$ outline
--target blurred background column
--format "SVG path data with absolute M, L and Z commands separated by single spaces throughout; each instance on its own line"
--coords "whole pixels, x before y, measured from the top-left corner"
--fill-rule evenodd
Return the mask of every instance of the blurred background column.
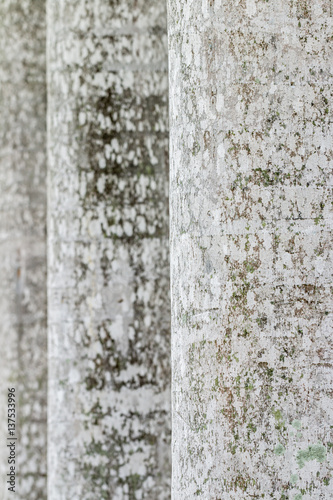
M 124 1 L 49 0 L 47 13 L 48 31 L 48 156 L 49 160 L 48 203 L 49 410 L 48 435 L 48 499 L 170 499 L 170 408 L 168 222 L 168 139 L 166 7 L 163 2 L 148 0 Z
M 45 2 L 32 0 L 5 0 L 0 2 L 0 229 L 0 384 L 0 460 L 1 482 L 0 497 L 4 499 L 14 497 L 19 499 L 40 500 L 46 498 L 46 390 L 47 386 L 46 327 L 46 133 Z M 15 387 L 17 413 L 16 480 L 16 493 L 9 492 L 6 475 L 9 471 L 7 440 L 7 387 Z

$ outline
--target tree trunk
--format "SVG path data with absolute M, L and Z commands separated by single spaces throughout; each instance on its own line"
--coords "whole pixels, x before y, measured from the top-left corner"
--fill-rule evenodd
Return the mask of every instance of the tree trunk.
M 170 462 L 169 455 L 170 425 L 169 392 L 170 370 L 167 181 L 168 177 L 166 16 L 164 1 L 123 1 L 48 0 L 48 76 L 49 92 L 48 125 L 49 178 L 48 215 L 49 224 L 48 237 L 49 376 L 48 499 L 53 500 L 62 498 L 81 499 L 166 499 L 170 497 Z
M 332 19 L 328 1 L 239 1 L 213 0 L 184 2 L 169 0 L 171 201 L 171 268 L 173 400 L 173 500 L 275 498 L 284 499 L 331 498 L 332 407 L 330 401 L 332 391 L 330 286 L 332 282 L 330 269 L 329 198 L 328 168 L 332 153 L 330 48 Z
M 46 498 L 46 391 L 47 387 L 46 324 L 46 81 L 45 54 L 45 2 L 32 0 L 5 0 L 0 3 L 0 113 L 1 117 L 0 136 L 0 315 L 1 372 L 0 377 L 0 415 L 1 435 L 0 468 L 2 482 L 0 494 L 2 499 L 11 498 L 41 500 Z M 11 437 L 8 431 L 8 388 L 15 388 L 15 434 L 16 438 L 15 463 L 8 464 L 9 451 L 7 438 Z M 15 493 L 8 491 L 10 466 L 15 466 L 16 480 Z

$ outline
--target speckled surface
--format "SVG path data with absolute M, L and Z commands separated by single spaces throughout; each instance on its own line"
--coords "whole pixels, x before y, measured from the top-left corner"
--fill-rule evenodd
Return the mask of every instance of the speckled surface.
M 232 500 L 259 498 L 318 500 L 332 498 L 332 285 L 331 208 L 332 124 L 332 5 L 327 1 L 187 1 L 169 0 L 170 130 L 170 192 L 173 401 L 173 500 L 197 499 Z
M 170 329 L 168 233 L 168 140 L 166 7 L 162 1 L 108 1 L 60 0 L 48 2 L 48 81 L 49 85 L 48 134 L 49 168 L 48 217 L 49 391 L 48 463 L 49 467 L 48 500 L 77 499 L 169 499 L 170 493 Z

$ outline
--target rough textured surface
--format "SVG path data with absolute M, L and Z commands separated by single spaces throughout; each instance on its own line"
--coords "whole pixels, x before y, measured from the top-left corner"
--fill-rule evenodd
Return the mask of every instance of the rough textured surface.
M 332 498 L 332 326 L 331 294 L 332 290 L 330 233 L 332 136 L 332 4 L 326 0 L 228 1 L 224 0 L 190 1 L 169 0 L 169 27 L 171 163 L 171 277 L 173 377 L 173 500 L 263 498 L 308 500 Z
M 166 499 L 170 497 L 170 410 L 169 395 L 170 369 L 167 183 L 168 176 L 167 123 L 167 43 L 165 6 L 163 2 L 141 0 L 125 1 L 49 0 L 48 5 L 48 76 L 49 92 L 48 125 L 49 177 L 48 210 L 49 405 L 48 460 L 49 469 L 48 500 L 73 499 Z
M 46 498 L 46 386 L 47 380 L 46 337 L 46 98 L 45 39 L 45 2 L 34 0 L 1 0 L 0 5 L 0 230 L 0 333 L 1 354 L 0 377 L 0 465 L 1 477 L 0 498 L 39 500 Z M 7 441 L 7 386 L 16 388 L 18 439 L 16 469 L 16 493 L 8 492 L 5 476 L 9 471 Z

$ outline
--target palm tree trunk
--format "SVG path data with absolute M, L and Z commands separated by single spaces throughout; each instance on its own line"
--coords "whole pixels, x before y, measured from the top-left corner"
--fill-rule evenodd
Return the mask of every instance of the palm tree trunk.
M 329 161 L 332 157 L 331 142 L 331 52 L 329 47 L 331 20 L 327 2 L 289 1 L 169 1 L 171 236 L 171 268 L 173 400 L 173 500 L 204 499 L 294 498 L 329 498 L 332 436 L 331 419 L 332 348 L 330 290 L 331 285 L 329 215 Z
M 49 174 L 48 219 L 49 392 L 48 461 L 49 467 L 48 498 L 110 499 L 143 498 L 166 499 L 170 497 L 169 480 L 170 403 L 168 236 L 167 183 L 168 178 L 166 13 L 164 3 L 155 1 L 111 2 L 100 0 L 95 2 L 60 0 L 56 2 L 49 0 L 48 5 L 48 83 L 49 87 L 48 130 Z
M 1 354 L 0 377 L 0 416 L 1 434 L 0 469 L 2 481 L 0 495 L 2 499 L 12 498 L 38 500 L 46 499 L 46 393 L 47 389 L 46 320 L 46 79 L 45 56 L 45 2 L 32 0 L 8 0 L 0 3 L 0 111 L 1 118 L 0 133 L 0 278 L 0 334 Z M 9 451 L 7 438 L 12 438 L 8 431 L 8 422 L 16 437 L 15 462 L 8 463 Z M 12 420 L 8 420 L 8 387 L 15 389 L 15 414 L 13 419 L 13 406 L 9 407 Z M 11 466 L 15 467 L 15 493 L 7 489 L 11 486 L 7 481 Z M 15 419 L 15 432 L 12 426 Z

